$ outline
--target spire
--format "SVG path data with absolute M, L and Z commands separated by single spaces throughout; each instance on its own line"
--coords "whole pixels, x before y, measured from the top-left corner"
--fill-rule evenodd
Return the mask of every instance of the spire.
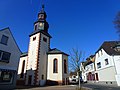
M 44 11 L 44 4 L 42 4 L 42 8 Z
M 44 4 L 42 4 L 42 8 L 40 12 L 38 14 L 38 19 L 42 19 L 39 17 L 42 15 L 44 15 L 44 19 L 45 21 L 47 16 L 45 11 L 44 10 L 44 6 L 45 8 Z

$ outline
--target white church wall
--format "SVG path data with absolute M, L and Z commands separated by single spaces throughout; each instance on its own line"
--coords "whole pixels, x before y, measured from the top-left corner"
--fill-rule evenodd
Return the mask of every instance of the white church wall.
M 58 81 L 62 81 L 62 75 L 63 77 L 62 72 L 63 72 L 62 69 L 62 54 L 49 54 L 48 57 L 48 69 L 47 73 L 48 71 L 47 78 L 49 80 Z M 58 73 L 53 73 L 53 60 L 56 58 L 58 61 Z
M 47 35 L 41 34 L 41 39 L 40 46 L 40 50 L 39 59 L 40 57 L 39 62 L 39 74 L 38 79 L 41 80 L 42 80 L 42 75 L 44 75 L 43 81 L 44 80 L 48 79 L 47 78 L 47 60 L 48 56 L 47 58 L 47 53 L 49 49 L 49 37 L 45 36 Z M 43 40 L 45 37 L 46 41 Z
M 66 78 L 64 79 L 68 78 L 68 56 L 64 55 L 62 55 L 62 67 L 63 71 L 62 69 L 63 77 L 64 78 Z M 64 60 L 66 60 L 67 64 L 67 73 L 64 73 Z
M 25 74 L 26 72 L 27 60 L 28 56 L 23 56 L 25 57 L 20 57 L 20 59 L 18 69 L 18 75 L 17 79 L 25 79 L 25 75 L 24 76 L 24 78 L 20 78 L 20 75 L 22 72 L 23 61 L 25 60 L 24 73 Z

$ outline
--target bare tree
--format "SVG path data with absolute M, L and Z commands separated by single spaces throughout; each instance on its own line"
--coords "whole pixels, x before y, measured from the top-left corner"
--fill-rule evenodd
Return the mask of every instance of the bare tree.
M 115 27 L 117 30 L 118 36 L 119 34 L 119 40 L 120 38 L 120 11 L 119 11 L 116 16 L 113 22 L 115 26 Z
M 70 52 L 70 58 L 69 63 L 70 69 L 73 69 L 71 70 L 77 73 L 78 73 L 79 85 L 79 89 L 80 87 L 80 71 L 81 73 L 80 68 L 80 64 L 83 60 L 84 62 L 84 55 L 85 53 L 84 52 L 80 50 L 80 51 L 77 49 L 73 48 Z

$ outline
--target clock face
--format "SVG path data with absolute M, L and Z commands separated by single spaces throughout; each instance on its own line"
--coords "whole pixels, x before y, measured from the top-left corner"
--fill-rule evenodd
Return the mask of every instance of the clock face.
M 40 23 L 39 25 L 39 29 L 44 29 L 44 23 Z
M 43 25 L 43 23 L 40 23 L 40 27 L 44 26 Z

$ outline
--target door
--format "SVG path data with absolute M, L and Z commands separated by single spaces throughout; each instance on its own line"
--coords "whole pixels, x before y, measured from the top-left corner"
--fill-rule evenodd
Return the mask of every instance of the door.
M 98 73 L 95 73 L 96 77 L 97 82 L 99 80 L 98 75 Z
M 32 81 L 32 75 L 29 75 L 28 78 L 28 85 L 31 85 Z

